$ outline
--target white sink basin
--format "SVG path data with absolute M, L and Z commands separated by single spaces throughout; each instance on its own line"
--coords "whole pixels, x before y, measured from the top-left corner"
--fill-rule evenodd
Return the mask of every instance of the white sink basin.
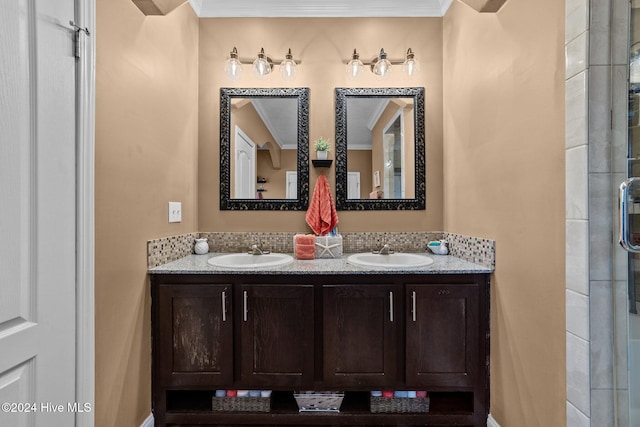
M 209 258 L 208 263 L 213 266 L 226 268 L 247 269 L 272 267 L 283 266 L 293 261 L 293 257 L 287 254 L 279 253 L 273 253 L 258 255 L 254 255 L 246 253 L 232 253 Z
M 368 253 L 359 253 L 351 255 L 347 258 L 347 262 L 354 265 L 368 267 L 403 268 L 410 268 L 425 267 L 430 265 L 434 262 L 432 258 L 424 255 L 411 253 L 376 254 L 375 254 L 370 252 Z

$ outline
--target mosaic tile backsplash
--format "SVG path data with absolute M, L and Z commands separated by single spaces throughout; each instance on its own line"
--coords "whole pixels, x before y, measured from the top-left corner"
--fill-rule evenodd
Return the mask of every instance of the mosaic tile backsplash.
M 168 237 L 147 241 L 147 250 L 148 268 L 152 268 L 181 258 L 193 253 L 195 241 L 195 239 L 199 237 L 199 233 L 191 233 Z
M 444 237 L 449 243 L 450 254 L 461 259 L 495 269 L 495 241 L 493 240 L 461 235 L 452 233 L 444 233 Z
M 355 232 L 353 233 L 341 233 L 343 237 L 343 253 L 350 253 L 364 252 L 379 248 L 385 243 L 390 245 L 394 250 L 402 252 L 425 252 L 428 242 L 433 240 L 448 239 L 450 254 L 458 258 L 490 268 L 495 268 L 495 241 L 491 240 L 443 232 Z M 211 252 L 244 252 L 254 243 L 274 252 L 293 253 L 293 236 L 297 233 L 291 232 L 203 232 L 180 235 L 147 241 L 148 269 L 176 260 L 193 253 L 195 238 L 207 238 Z

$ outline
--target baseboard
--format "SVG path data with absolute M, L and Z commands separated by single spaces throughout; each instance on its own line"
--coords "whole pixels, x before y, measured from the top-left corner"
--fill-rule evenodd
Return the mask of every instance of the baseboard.
M 487 427 L 501 427 L 498 423 L 492 416 L 490 413 L 487 420 Z
M 140 427 L 154 427 L 154 419 L 153 414 L 150 414 L 143 422 Z M 487 427 L 502 427 L 495 420 L 490 413 L 487 420 Z
M 154 418 L 152 412 L 143 422 L 140 426 L 141 427 L 154 427 Z

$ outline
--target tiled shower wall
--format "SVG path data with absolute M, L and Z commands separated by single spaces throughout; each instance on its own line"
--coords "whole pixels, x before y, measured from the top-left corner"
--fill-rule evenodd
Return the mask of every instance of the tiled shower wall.
M 627 122 L 626 92 L 629 0 L 566 0 L 565 42 L 566 46 L 566 331 L 567 371 L 567 427 L 610 426 L 629 427 L 626 367 L 626 253 L 611 243 L 616 241 L 616 188 L 626 177 L 626 142 Z

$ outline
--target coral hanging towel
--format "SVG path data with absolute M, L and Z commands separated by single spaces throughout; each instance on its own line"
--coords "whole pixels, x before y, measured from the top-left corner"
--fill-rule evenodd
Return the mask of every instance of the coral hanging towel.
M 311 202 L 306 214 L 306 221 L 316 235 L 323 236 L 335 228 L 338 222 L 338 216 L 332 198 L 327 178 L 323 174 L 318 177 L 314 190 Z

